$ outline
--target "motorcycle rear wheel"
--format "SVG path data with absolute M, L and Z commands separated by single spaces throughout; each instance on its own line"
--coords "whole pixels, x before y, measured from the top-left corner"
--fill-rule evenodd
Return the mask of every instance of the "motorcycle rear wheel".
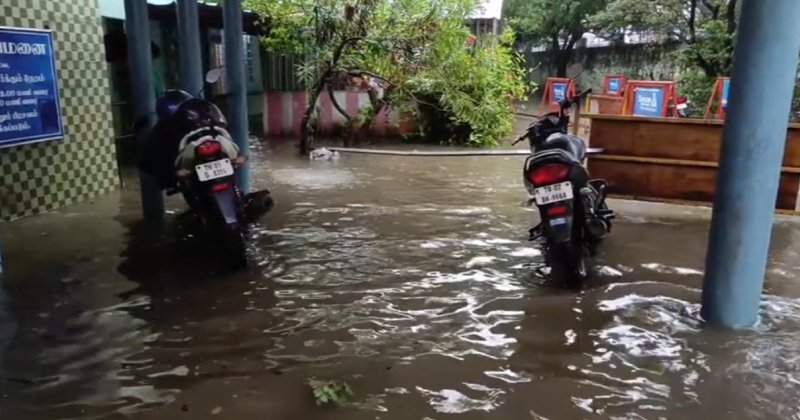
M 231 269 L 239 269 L 247 267 L 247 262 L 245 240 L 244 233 L 238 224 L 229 224 L 224 227 L 222 234 L 222 239 L 223 251 L 225 262 Z
M 577 287 L 581 286 L 588 275 L 587 262 L 587 257 L 582 246 L 577 245 L 571 244 L 561 244 L 553 246 L 548 246 L 548 264 L 551 269 L 551 278 L 556 281 L 561 282 L 570 287 Z

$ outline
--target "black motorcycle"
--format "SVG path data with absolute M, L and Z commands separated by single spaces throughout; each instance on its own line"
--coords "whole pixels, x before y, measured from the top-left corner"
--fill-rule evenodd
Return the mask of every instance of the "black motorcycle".
M 529 193 L 533 196 L 527 203 L 537 205 L 540 215 L 540 223 L 529 231 L 531 241 L 544 238 L 545 262 L 550 267 L 552 277 L 577 286 L 588 274 L 588 259 L 596 254 L 597 247 L 610 230 L 615 213 L 606 206 L 607 184 L 604 180 L 589 180 L 589 174 L 583 165 L 588 154 L 586 144 L 576 136 L 568 134 L 569 117 L 568 112 L 573 105 L 578 105 L 581 99 L 591 92 L 590 88 L 571 98 L 565 98 L 560 102 L 559 111 L 546 114 L 538 118 L 513 144 L 528 139 L 533 154 L 526 159 L 523 172 L 524 183 Z
M 209 101 L 180 90 L 167 90 L 157 101 L 157 121 L 146 142 L 139 164 L 140 169 L 153 175 L 167 195 L 182 194 L 191 211 L 200 218 L 214 242 L 221 245 L 221 250 L 227 263 L 237 268 L 246 266 L 245 241 L 246 226 L 271 209 L 273 203 L 268 190 L 245 194 L 236 185 L 236 172 L 246 161 L 245 156 L 241 155 L 238 147 L 227 130 L 227 121 L 218 107 Z M 206 78 L 208 83 L 214 83 L 218 78 L 218 73 L 212 70 Z

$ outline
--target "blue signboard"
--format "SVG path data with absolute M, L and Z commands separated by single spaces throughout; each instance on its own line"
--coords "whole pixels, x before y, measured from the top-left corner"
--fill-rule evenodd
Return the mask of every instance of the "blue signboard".
M 552 83 L 551 88 L 552 92 L 551 97 L 551 102 L 559 102 L 564 99 L 566 95 L 567 83 Z
M 729 89 L 730 85 L 730 79 L 724 79 L 723 82 L 722 93 L 721 100 L 720 100 L 722 108 L 726 108 L 728 100 Z
M 610 94 L 618 94 L 620 90 L 621 80 L 621 78 L 609 78 L 608 81 L 607 93 Z
M 63 130 L 51 32 L 18 28 L 0 28 L 0 148 L 62 138 Z
M 658 117 L 662 116 L 662 111 L 664 103 L 664 88 L 660 87 L 639 87 L 635 89 L 634 98 L 634 102 L 633 115 L 637 116 L 652 117 Z

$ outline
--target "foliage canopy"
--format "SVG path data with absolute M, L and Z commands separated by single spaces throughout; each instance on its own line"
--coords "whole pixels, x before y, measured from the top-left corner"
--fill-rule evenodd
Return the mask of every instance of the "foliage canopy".
M 741 1 L 736 0 L 507 0 L 506 16 L 520 35 L 519 42 L 532 42 L 536 45 L 547 46 L 553 55 L 558 76 L 566 76 L 566 68 L 571 59 L 573 48 L 583 34 L 589 32 L 612 41 L 620 41 L 625 33 L 642 33 L 661 36 L 662 41 L 676 43 L 679 47 L 674 60 L 682 83 L 682 91 L 695 103 L 704 102 L 716 77 L 729 75 L 732 62 L 733 42 L 737 27 Z
M 475 0 L 247 0 L 244 5 L 267 20 L 271 29 L 262 41 L 271 52 L 296 55 L 306 58 L 297 70 L 309 93 L 308 107 L 303 124 L 304 144 L 310 142 L 313 134 L 312 120 L 318 96 L 343 84 L 359 84 L 370 92 L 371 107 L 358 115 L 347 115 L 331 94 L 335 106 L 354 126 L 369 126 L 377 113 L 389 107 L 407 108 L 409 103 L 432 97 L 436 108 L 446 113 L 453 124 L 469 126 L 468 134 L 460 139 L 470 145 L 481 146 L 493 145 L 511 131 L 513 117 L 511 99 L 519 98 L 526 92 L 519 63 L 511 48 L 513 33 L 509 32 L 499 39 L 482 38 L 473 48 L 464 44 L 470 35 L 466 22 L 476 5 Z

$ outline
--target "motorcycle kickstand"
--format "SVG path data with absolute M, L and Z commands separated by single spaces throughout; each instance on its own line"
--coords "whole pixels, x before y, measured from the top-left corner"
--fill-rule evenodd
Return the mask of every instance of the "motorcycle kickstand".
M 543 235 L 542 229 L 542 225 L 540 222 L 539 224 L 529 230 L 529 241 L 534 241 L 542 237 Z

